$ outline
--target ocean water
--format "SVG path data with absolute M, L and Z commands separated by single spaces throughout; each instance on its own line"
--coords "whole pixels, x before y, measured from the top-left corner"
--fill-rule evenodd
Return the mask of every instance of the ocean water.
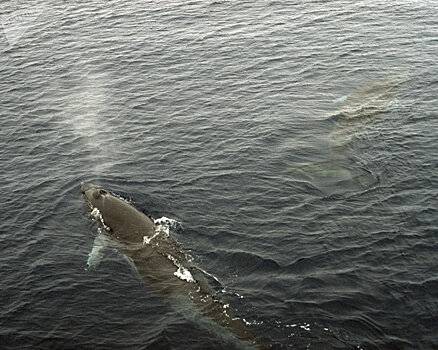
M 128 260 L 115 249 L 103 249 L 97 266 L 86 268 L 97 232 L 79 190 L 81 181 L 93 181 L 132 201 L 137 208 L 156 218 L 167 217 L 180 223 L 170 234 L 192 255 L 197 265 L 217 279 L 216 293 L 248 322 L 253 333 L 273 349 L 438 349 L 438 64 L 438 2 L 425 0 L 295 1 L 80 1 L 5 1 L 0 10 L 0 196 L 0 349 L 228 349 L 219 337 L 206 331 L 140 280 Z

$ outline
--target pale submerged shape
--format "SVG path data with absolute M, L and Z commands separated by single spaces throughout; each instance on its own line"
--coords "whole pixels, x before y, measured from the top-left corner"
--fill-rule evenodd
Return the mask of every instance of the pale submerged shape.
M 101 233 L 100 229 L 97 231 L 99 231 L 98 235 L 95 237 L 92 249 L 88 256 L 87 262 L 87 266 L 86 268 L 87 270 L 94 269 L 98 266 L 102 259 L 104 254 L 104 251 L 109 244 L 108 243 L 108 239 L 105 235 Z

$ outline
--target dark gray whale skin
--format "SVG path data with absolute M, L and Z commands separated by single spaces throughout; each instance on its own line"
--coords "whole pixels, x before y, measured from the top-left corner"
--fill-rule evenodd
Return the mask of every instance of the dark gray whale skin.
M 213 333 L 220 336 L 223 341 L 229 342 L 230 348 L 248 348 L 265 349 L 268 348 L 259 344 L 242 319 L 233 316 L 231 309 L 221 301 L 216 299 L 204 275 L 191 264 L 188 258 L 177 242 L 170 237 L 162 234 L 155 235 L 155 225 L 153 221 L 124 200 L 115 196 L 101 187 L 91 183 L 81 184 L 81 190 L 91 210 L 98 209 L 102 220 L 98 220 L 111 237 L 115 239 L 120 250 L 132 260 L 139 274 L 146 284 L 158 294 L 170 297 L 183 307 L 183 312 L 198 321 Z M 177 270 L 178 266 L 182 266 L 188 270 L 195 279 L 191 281 L 183 280 L 174 274 Z M 144 237 L 151 240 L 146 244 L 144 242 Z M 229 332 L 224 331 L 225 327 Z

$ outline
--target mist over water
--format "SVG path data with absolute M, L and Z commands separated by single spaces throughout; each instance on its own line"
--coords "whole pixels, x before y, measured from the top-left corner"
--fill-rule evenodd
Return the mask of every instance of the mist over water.
M 176 307 L 141 280 L 132 265 L 106 237 L 99 236 L 79 190 L 81 181 L 93 181 L 129 200 L 148 216 L 174 220 L 169 233 L 186 249 L 208 278 L 218 298 L 226 302 L 259 338 L 274 349 L 438 349 L 437 138 L 437 3 L 430 1 L 335 1 L 326 3 L 317 1 L 278 2 L 184 1 L 119 1 L 7 3 L 0 11 L 3 34 L 0 40 L 0 193 L 0 266 L 0 349 L 230 349 L 217 330 L 209 332 L 184 306 Z
M 105 162 L 105 158 L 112 158 L 114 155 L 111 149 L 118 149 L 120 145 L 116 138 L 112 137 L 108 140 L 107 135 L 113 135 L 115 132 L 108 120 L 112 113 L 106 109 L 109 103 L 110 95 L 106 88 L 108 81 L 104 74 L 99 75 L 87 72 L 85 74 L 78 79 L 79 85 L 70 95 L 66 97 L 64 102 L 65 106 L 62 112 L 64 118 L 60 126 L 64 132 L 73 132 L 76 136 L 76 140 L 83 143 L 83 149 L 88 150 L 90 160 L 93 164 L 93 173 L 105 172 L 109 166 L 108 162 Z

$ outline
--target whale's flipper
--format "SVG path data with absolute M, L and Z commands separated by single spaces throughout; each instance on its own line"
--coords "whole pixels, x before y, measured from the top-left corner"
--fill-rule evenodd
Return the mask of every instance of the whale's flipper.
M 94 240 L 92 249 L 88 255 L 86 270 L 94 270 L 98 266 L 102 259 L 104 255 L 104 250 L 111 245 L 111 242 L 109 237 L 103 233 L 99 232 L 97 236 L 96 236 Z

